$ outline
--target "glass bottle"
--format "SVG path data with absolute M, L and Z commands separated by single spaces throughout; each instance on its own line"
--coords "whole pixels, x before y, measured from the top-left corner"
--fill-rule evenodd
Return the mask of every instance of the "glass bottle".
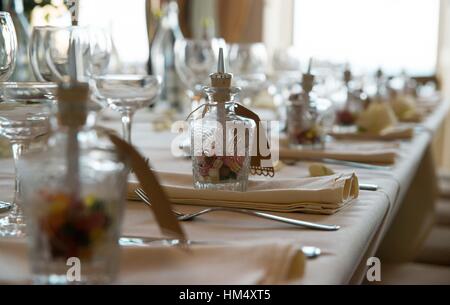
M 182 110 L 182 99 L 183 89 L 175 68 L 175 57 L 174 48 L 176 40 L 184 38 L 179 25 L 178 12 L 178 5 L 176 1 L 172 0 L 163 4 L 161 15 L 154 37 L 151 42 L 149 64 L 151 67 L 152 74 L 161 77 L 162 81 L 161 100 L 168 102 L 173 107 L 180 111 Z
M 30 81 L 35 80 L 31 70 L 28 53 L 28 48 L 31 34 L 30 30 L 30 25 L 27 18 L 24 13 L 24 7 L 23 0 L 1 0 L 6 2 L 2 5 L 4 6 L 4 10 L 10 13 L 16 31 L 18 48 L 17 46 L 17 52 L 16 67 L 9 81 Z
M 287 110 L 287 125 L 289 146 L 296 148 L 306 148 L 319 149 L 324 147 L 325 133 L 321 115 L 320 114 L 317 107 L 317 98 L 312 90 L 314 85 L 314 75 L 310 74 L 310 67 L 307 73 L 302 76 L 302 91 L 290 95 Z
M 126 164 L 118 154 L 107 136 L 93 129 L 84 126 L 87 114 L 88 86 L 79 84 L 61 85 L 58 90 L 58 128 L 52 132 L 46 148 L 36 151 L 31 151 L 25 155 L 19 166 L 19 173 L 23 181 L 23 205 L 25 213 L 29 238 L 31 262 L 34 282 L 40 284 L 70 284 L 71 279 L 67 277 L 69 262 L 78 261 L 81 267 L 80 279 L 73 279 L 75 283 L 107 283 L 113 280 L 117 271 L 120 249 L 118 243 L 125 199 L 128 168 Z
M 208 96 L 208 101 L 196 113 L 190 123 L 191 141 L 191 154 L 193 162 L 193 171 L 194 187 L 198 189 L 204 189 L 238 191 L 246 191 L 250 171 L 251 151 L 256 124 L 253 120 L 235 114 L 235 105 L 234 99 L 239 90 L 231 87 L 232 75 L 224 71 L 223 50 L 220 48 L 218 72 L 211 74 L 211 87 L 206 88 L 205 92 Z
M 343 104 L 336 114 L 336 120 L 338 125 L 343 126 L 350 126 L 354 125 L 358 116 L 364 109 L 365 105 L 363 93 L 354 86 L 353 84 L 351 71 L 347 68 L 344 72 L 344 91 L 345 99 Z

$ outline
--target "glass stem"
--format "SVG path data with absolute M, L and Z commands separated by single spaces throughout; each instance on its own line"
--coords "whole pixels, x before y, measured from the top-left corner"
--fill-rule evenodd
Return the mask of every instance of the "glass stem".
M 132 118 L 134 113 L 131 111 L 126 111 L 122 113 L 122 119 L 121 117 L 122 122 L 123 132 L 123 137 L 130 145 L 131 143 L 131 130 Z
M 14 217 L 19 217 L 20 215 L 20 208 L 19 203 L 21 199 L 21 186 L 19 177 L 18 172 L 18 163 L 23 153 L 29 145 L 25 142 L 19 141 L 21 142 L 13 142 L 12 145 L 12 149 L 14 162 L 15 172 L 15 186 L 14 201 L 13 208 L 10 214 Z

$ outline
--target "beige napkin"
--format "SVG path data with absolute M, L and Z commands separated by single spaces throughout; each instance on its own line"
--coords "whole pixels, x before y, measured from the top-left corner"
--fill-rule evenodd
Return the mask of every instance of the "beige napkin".
M 411 126 L 407 126 L 397 125 L 399 126 L 390 127 L 383 130 L 379 133 L 361 132 L 332 132 L 328 134 L 337 139 L 360 140 L 378 140 L 383 141 L 402 140 L 411 139 L 414 134 L 414 130 Z
M 317 177 L 282 179 L 250 180 L 246 193 L 238 192 L 206 190 L 197 190 L 193 188 L 192 175 L 177 173 L 167 173 L 159 172 L 158 176 L 172 202 L 183 204 L 263 210 L 277 212 L 300 212 L 320 214 L 332 214 L 340 210 L 359 195 L 359 187 L 358 180 L 355 174 L 339 174 L 323 177 Z M 139 185 L 135 182 L 128 182 L 128 200 L 140 200 L 134 192 Z
M 121 264 L 120 273 L 118 279 L 118 284 L 247 284 L 279 284 L 300 279 L 304 272 L 305 258 L 298 245 L 278 241 L 258 242 L 251 241 L 246 243 L 242 242 L 232 244 L 192 246 L 186 251 L 175 247 L 159 246 L 144 246 L 122 247 Z M 8 239 L 0 239 L 0 284 L 27 284 L 31 282 L 30 270 L 26 244 L 24 240 Z
M 9 158 L 12 156 L 11 149 L 10 145 L 11 145 L 7 139 L 0 137 L 0 158 Z
M 280 159 L 309 160 L 333 159 L 337 160 L 358 162 L 376 164 L 394 164 L 397 154 L 396 150 L 399 146 L 399 143 L 369 142 L 356 142 L 352 141 L 340 142 L 327 142 L 324 149 L 303 149 L 289 148 L 286 141 L 280 139 L 280 146 L 279 155 Z

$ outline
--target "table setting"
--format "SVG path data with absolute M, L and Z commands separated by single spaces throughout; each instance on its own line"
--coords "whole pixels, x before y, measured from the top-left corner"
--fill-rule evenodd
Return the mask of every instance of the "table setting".
M 306 64 L 299 60 L 297 48 L 276 50 L 271 59 L 264 43 L 236 43 L 203 34 L 202 39 L 186 38 L 176 31 L 169 58 L 164 58 L 170 27 L 163 22 L 150 50 L 151 75 L 109 71 L 115 41 L 109 32 L 99 27 L 78 25 L 79 1 L 70 1 L 71 26 L 34 26 L 30 39 L 28 55 L 35 81 L 11 81 L 18 54 L 16 30 L 8 12 L 0 13 L 0 284 L 63 284 L 250 285 L 285 284 L 360 284 L 365 276 L 367 258 L 374 255 L 418 175 L 422 175 L 433 135 L 443 121 L 450 105 L 437 91 L 416 83 L 405 73 L 389 78 L 380 70 L 373 75 L 354 75 L 348 63 L 325 66 L 313 57 Z M 67 276 L 69 260 L 81 261 L 81 276 L 74 280 Z M 176 2 L 168 1 L 161 18 L 177 18 Z M 170 82 L 178 78 L 177 88 Z

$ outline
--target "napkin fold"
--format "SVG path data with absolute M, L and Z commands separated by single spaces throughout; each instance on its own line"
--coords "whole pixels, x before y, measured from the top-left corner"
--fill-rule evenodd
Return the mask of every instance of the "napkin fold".
M 305 258 L 299 247 L 291 243 L 275 241 L 260 242 L 250 241 L 241 241 L 237 243 L 216 245 L 198 245 L 190 246 L 188 250 L 165 246 L 142 246 L 122 247 L 120 272 L 117 283 L 122 284 L 176 284 L 180 285 L 195 284 L 280 284 L 300 279 L 304 272 Z M 26 242 L 22 239 L 0 239 L 0 284 L 31 284 L 31 276 Z
M 350 141 L 340 142 L 327 142 L 324 149 L 300 149 L 287 147 L 287 142 L 280 140 L 280 144 L 279 155 L 280 159 L 309 160 L 315 160 L 332 159 L 336 160 L 357 162 L 375 164 L 394 164 L 397 156 L 396 150 L 399 146 L 398 143 L 370 142 L 356 142 Z
M 305 258 L 299 247 L 290 243 L 278 242 L 266 242 L 262 243 L 251 241 L 233 244 L 191 246 L 188 252 L 172 247 L 139 247 L 125 248 L 122 253 L 123 259 L 119 282 L 130 284 L 153 284 L 200 285 L 204 284 L 221 285 L 227 285 L 282 284 L 300 279 L 304 272 L 305 266 Z
M 336 139 L 359 140 L 376 140 L 381 141 L 404 140 L 411 139 L 414 134 L 414 129 L 410 126 L 405 126 L 399 125 L 397 126 L 389 127 L 385 129 L 378 133 L 364 132 L 330 132 L 329 135 Z
M 276 212 L 299 212 L 319 214 L 333 214 L 340 210 L 359 195 L 359 184 L 355 173 L 345 174 L 336 174 L 331 176 L 283 179 L 250 180 L 246 192 L 217 191 L 213 190 L 198 190 L 193 188 L 192 175 L 177 173 L 158 172 L 158 177 L 171 201 L 175 203 L 183 204 L 261 210 Z M 134 191 L 140 185 L 136 182 L 128 182 L 128 200 L 140 200 Z

